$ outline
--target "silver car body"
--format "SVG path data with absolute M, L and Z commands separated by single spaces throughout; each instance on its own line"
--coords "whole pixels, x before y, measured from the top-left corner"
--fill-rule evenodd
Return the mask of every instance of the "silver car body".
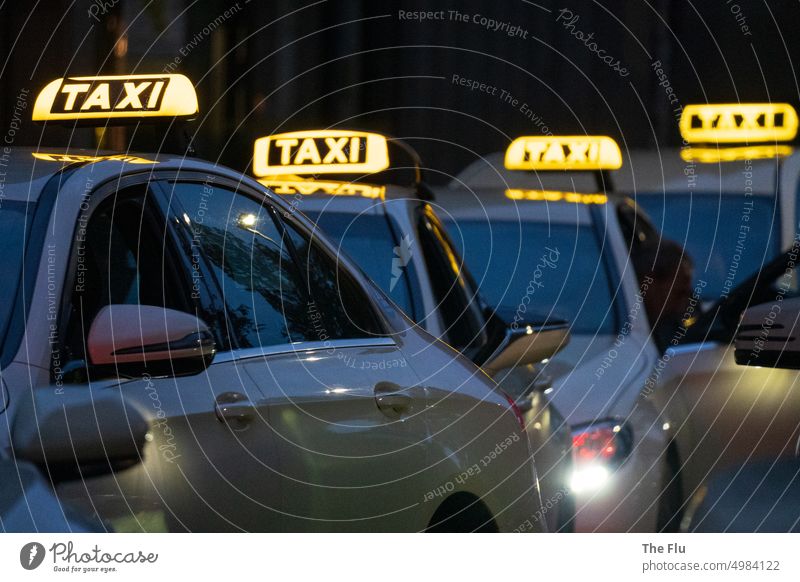
M 446 500 L 465 513 L 480 508 L 500 531 L 514 530 L 541 510 L 534 466 L 524 432 L 505 398 L 470 362 L 411 323 L 344 257 L 336 257 L 334 247 L 321 236 L 315 248 L 340 265 L 340 276 L 352 278 L 365 305 L 385 329 L 385 336 L 338 340 L 334 339 L 247 348 L 223 345 L 204 374 L 178 377 L 105 378 L 84 383 L 87 390 L 119 392 L 149 416 L 153 426 L 140 464 L 121 472 L 61 485 L 57 491 L 63 499 L 79 503 L 123 531 L 324 531 L 418 531 L 426 529 Z M 226 190 L 238 201 L 272 210 L 299 233 L 309 233 L 314 226 L 282 200 L 242 174 L 212 163 L 175 156 L 105 156 L 92 152 L 57 153 L 40 160 L 31 150 L 12 148 L 3 192 L 5 201 L 27 201 L 33 214 L 23 282 L 13 312 L 13 324 L 3 343 L 2 380 L 8 390 L 8 406 L 0 415 L 3 425 L 12 422 L 17 397 L 30 389 L 59 391 L 62 380 L 52 367 L 59 357 L 59 326 L 68 285 L 74 275 L 76 244 L 99 205 L 130 185 L 144 185 L 162 201 L 173 199 L 165 184 L 188 182 L 216 193 Z M 378 409 L 379 388 L 388 389 L 388 408 Z M 9 429 L 2 429 L 0 447 L 7 450 Z M 189 217 L 177 215 L 169 220 L 190 223 Z M 221 407 L 225 402 L 235 418 L 229 419 Z M 538 521 L 533 530 L 545 529 Z
M 508 171 L 503 167 L 503 154 L 492 154 L 466 168 L 447 187 L 437 191 L 437 201 L 442 207 L 441 213 L 455 221 L 478 221 L 490 227 L 500 221 L 516 224 L 587 226 L 591 228 L 602 249 L 605 264 L 593 267 L 607 270 L 613 292 L 612 302 L 617 324 L 614 332 L 581 334 L 572 328 L 570 344 L 550 360 L 544 370 L 553 377 L 553 389 L 549 396 L 575 432 L 597 423 L 612 423 L 630 427 L 633 437 L 631 453 L 602 486 L 573 492 L 576 498 L 576 530 L 581 531 L 655 531 L 658 521 L 659 502 L 667 469 L 666 455 L 671 436 L 654 394 L 646 383 L 658 357 L 619 219 L 618 206 L 613 201 L 587 204 L 565 200 L 565 194 L 596 193 L 595 175 Z M 493 248 L 492 252 L 503 253 L 521 271 L 532 274 L 546 249 L 529 246 L 521 238 L 513 248 Z M 554 270 L 540 280 L 578 298 L 585 295 L 583 289 L 562 287 L 572 263 L 568 255 L 560 260 L 566 264 L 561 272 Z M 538 310 L 535 293 L 526 295 L 502 299 L 517 306 L 517 311 Z M 472 265 L 480 286 L 485 278 L 498 277 L 497 273 L 481 271 Z M 525 192 L 539 192 L 538 200 L 525 199 Z M 455 239 L 462 236 L 454 225 L 451 231 Z M 585 276 L 590 281 L 595 274 L 587 272 Z

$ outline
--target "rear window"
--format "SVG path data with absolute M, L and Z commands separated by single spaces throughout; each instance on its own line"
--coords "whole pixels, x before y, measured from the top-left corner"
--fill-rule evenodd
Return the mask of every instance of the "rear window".
M 573 334 L 612 334 L 616 332 L 616 316 L 612 299 L 612 286 L 597 237 L 590 226 L 586 226 L 510 221 L 477 221 L 463 220 L 450 225 L 449 231 L 454 242 L 460 249 L 485 298 L 508 318 L 516 318 L 520 321 L 530 321 L 533 315 L 547 314 L 548 319 L 564 319 L 570 321 Z
M 25 238 L 29 228 L 32 210 L 27 203 L 7 200 L 0 200 L 0 257 L 0 271 L 3 277 L 3 283 L 0 287 L 0 337 L 5 338 L 9 322 L 13 314 L 14 301 L 19 285 L 24 257 Z
M 742 194 L 694 194 L 646 193 L 636 195 L 636 202 L 644 208 L 663 235 L 683 245 L 694 263 L 694 280 L 707 282 L 702 294 L 703 301 L 715 301 L 751 276 L 780 253 L 780 219 L 775 196 L 746 196 Z
M 333 239 L 348 256 L 404 311 L 412 318 L 416 320 L 412 300 L 410 271 L 412 267 L 410 262 L 413 251 L 409 241 L 397 240 L 395 234 L 398 230 L 392 228 L 388 218 L 382 215 L 366 214 L 357 214 L 327 211 L 317 212 L 305 212 L 327 236 Z

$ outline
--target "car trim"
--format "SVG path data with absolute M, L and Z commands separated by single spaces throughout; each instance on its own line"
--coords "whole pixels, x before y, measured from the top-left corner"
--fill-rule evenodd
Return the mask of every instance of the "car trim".
M 387 337 L 378 338 L 348 339 L 322 341 L 298 342 L 282 345 L 248 348 L 241 348 L 217 353 L 211 365 L 223 363 L 263 357 L 314 352 L 326 350 L 332 352 L 341 349 L 372 347 L 397 347 L 394 339 Z
M 719 347 L 720 342 L 712 341 L 707 341 L 703 342 L 694 342 L 667 348 L 666 352 L 670 355 L 670 357 L 686 353 L 691 353 L 711 350 Z

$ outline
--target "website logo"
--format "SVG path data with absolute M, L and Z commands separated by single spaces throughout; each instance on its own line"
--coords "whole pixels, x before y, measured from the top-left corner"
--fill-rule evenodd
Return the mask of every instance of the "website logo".
M 20 562 L 23 568 L 27 570 L 33 570 L 40 566 L 44 559 L 46 552 L 44 546 L 37 542 L 30 542 L 23 546 L 20 552 Z

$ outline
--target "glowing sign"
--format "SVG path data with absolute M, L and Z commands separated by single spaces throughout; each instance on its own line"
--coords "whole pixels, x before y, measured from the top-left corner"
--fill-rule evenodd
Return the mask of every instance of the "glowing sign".
M 564 202 L 582 204 L 607 204 L 608 198 L 606 195 L 597 193 L 593 194 L 587 194 L 570 192 L 539 190 L 511 189 L 506 189 L 505 194 L 506 198 L 519 201 L 533 201 Z
M 186 76 L 174 74 L 108 76 L 92 77 L 67 77 L 50 82 L 37 96 L 32 115 L 34 121 L 101 121 L 114 119 L 134 121 L 149 118 L 191 117 L 198 112 L 198 101 L 193 85 Z
M 259 180 L 259 182 L 277 194 L 288 195 L 298 194 L 303 195 L 310 195 L 320 193 L 336 196 L 357 196 L 367 198 L 383 198 L 385 193 L 385 187 L 366 184 L 342 182 L 309 180 L 274 180 L 268 178 Z
M 322 173 L 371 173 L 381 171 L 389 167 L 388 147 L 385 137 L 377 134 L 342 130 L 319 130 L 278 134 L 257 139 L 254 146 L 253 172 L 257 177 L 292 175 L 304 175 Z
M 792 105 L 781 103 L 753 103 L 751 104 L 723 104 L 689 105 L 684 108 L 679 123 L 681 135 L 687 143 L 729 143 L 744 142 L 789 141 L 797 135 L 798 117 Z
M 768 159 L 786 157 L 792 154 L 793 147 L 785 145 L 763 145 L 761 146 L 727 147 L 705 148 L 692 147 L 681 149 L 681 158 L 686 162 L 709 163 L 715 163 L 747 160 Z
M 102 161 L 118 161 L 131 164 L 156 164 L 160 162 L 154 160 L 150 160 L 136 156 L 120 154 L 114 155 L 103 155 L 97 156 L 73 154 L 61 153 L 51 153 L 35 152 L 31 155 L 38 160 L 65 163 L 90 163 Z
M 508 147 L 505 157 L 505 168 L 512 170 L 610 170 L 621 168 L 622 158 L 618 145 L 612 138 L 604 136 L 527 136 L 515 139 Z

